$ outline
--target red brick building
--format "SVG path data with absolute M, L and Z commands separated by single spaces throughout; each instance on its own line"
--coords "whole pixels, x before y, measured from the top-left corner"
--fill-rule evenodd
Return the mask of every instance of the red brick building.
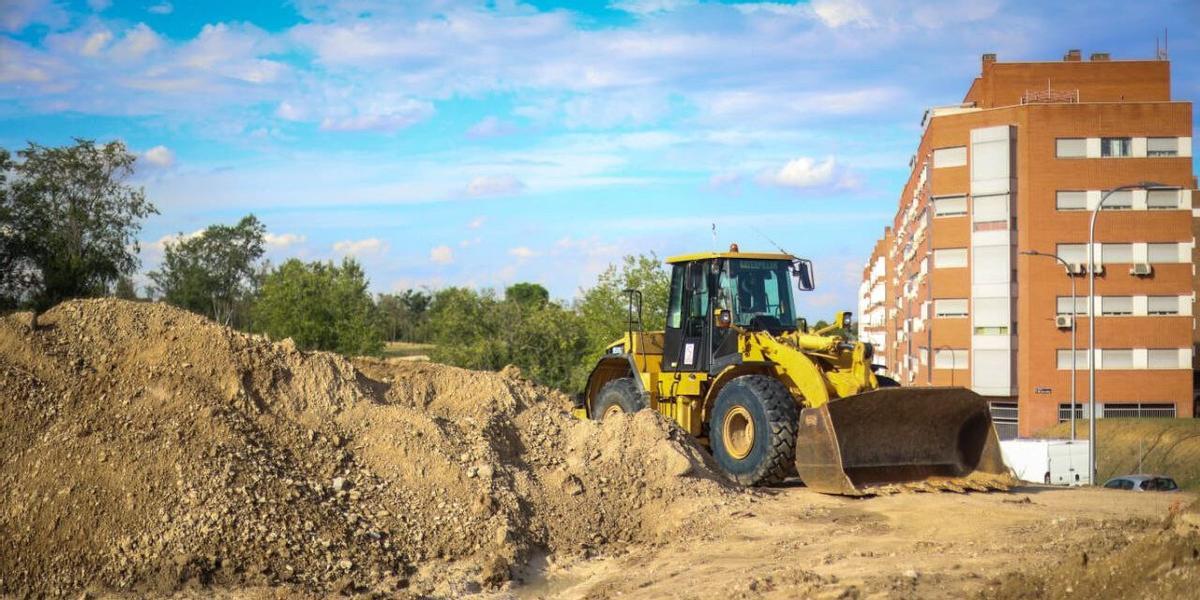
M 1108 190 L 1147 180 L 1158 186 L 1111 193 L 1097 219 L 1095 240 L 1097 401 L 1099 418 L 1122 416 L 1193 416 L 1194 260 L 1193 200 L 1200 200 L 1192 167 L 1192 104 L 1170 96 L 1170 63 L 1165 60 L 1111 60 L 1107 54 L 1093 54 L 1087 61 L 1074 49 L 1058 62 L 1002 63 L 989 53 L 960 105 L 930 109 L 894 221 L 881 238 L 865 268 L 860 301 L 860 336 L 876 344 L 878 361 L 904 385 L 965 385 L 990 399 L 1001 436 L 1028 435 L 1069 417 L 1072 324 L 1077 338 L 1077 399 L 1087 408 L 1087 240 L 1090 215 Z M 1025 255 L 1026 250 L 1054 254 L 1068 262 L 1069 269 L 1050 257 Z M 1077 286 L 1077 305 L 1071 305 L 1071 278 Z

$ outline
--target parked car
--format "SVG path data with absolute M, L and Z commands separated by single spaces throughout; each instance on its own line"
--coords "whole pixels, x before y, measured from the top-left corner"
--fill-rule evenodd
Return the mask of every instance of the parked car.
M 1158 475 L 1126 475 L 1110 479 L 1104 484 L 1104 488 L 1140 491 L 1154 491 L 1177 492 L 1181 490 L 1176 482 L 1170 477 Z

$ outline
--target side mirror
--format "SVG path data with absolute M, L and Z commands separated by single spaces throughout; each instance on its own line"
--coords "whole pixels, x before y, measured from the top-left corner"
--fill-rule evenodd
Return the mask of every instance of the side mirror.
M 815 287 L 815 276 L 811 260 L 798 258 L 793 260 L 792 267 L 792 272 L 797 281 L 797 286 L 800 291 L 812 291 Z
M 798 331 L 802 333 L 809 333 L 809 327 L 806 318 L 802 317 L 798 317 L 796 321 Z

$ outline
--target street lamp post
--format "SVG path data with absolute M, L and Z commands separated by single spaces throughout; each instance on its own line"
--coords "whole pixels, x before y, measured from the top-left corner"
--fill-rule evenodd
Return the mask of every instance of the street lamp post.
M 1087 248 L 1087 264 L 1089 284 L 1088 304 L 1089 330 L 1089 353 L 1088 357 L 1089 377 L 1089 442 L 1088 446 L 1089 462 L 1089 484 L 1094 486 L 1096 482 L 1096 430 L 1095 349 L 1095 289 L 1094 231 L 1097 216 L 1103 205 L 1115 192 L 1142 188 L 1161 187 L 1160 183 L 1144 181 L 1139 183 L 1120 186 L 1109 190 L 1103 194 L 1097 205 L 1092 211 L 1089 226 L 1089 240 Z
M 1070 327 L 1071 333 L 1071 370 L 1070 393 L 1071 410 L 1070 417 L 1070 437 L 1071 441 L 1076 441 L 1076 420 L 1077 410 L 1076 387 L 1076 364 L 1077 360 L 1076 339 L 1076 317 L 1078 316 L 1075 277 L 1071 275 L 1069 263 L 1055 254 L 1029 250 L 1020 253 L 1031 256 L 1040 256 L 1052 258 L 1062 264 L 1071 282 L 1071 314 L 1072 318 Z

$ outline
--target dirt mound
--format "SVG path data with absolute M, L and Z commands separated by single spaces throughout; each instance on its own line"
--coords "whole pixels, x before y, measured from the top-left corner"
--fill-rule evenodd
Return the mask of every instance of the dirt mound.
M 1190 507 L 1183 508 L 1181 499 L 1163 521 L 1145 523 L 1139 528 L 1137 522 L 1101 523 L 1093 537 L 1085 542 L 1061 550 L 1060 554 L 1067 557 L 1056 564 L 1040 565 L 1001 578 L 981 597 L 998 599 L 1037 598 L 1143 598 L 1147 599 L 1195 597 L 1195 588 L 1200 584 L 1200 502 L 1193 502 Z
M 164 593 L 198 585 L 277 586 L 317 593 L 360 591 L 454 595 L 507 580 L 515 567 L 541 553 L 586 553 L 603 544 L 654 541 L 676 529 L 673 511 L 687 512 L 692 526 L 702 527 L 705 509 L 739 498 L 686 435 L 648 411 L 601 424 L 570 419 L 566 398 L 522 380 L 518 372 L 480 373 L 433 364 L 345 359 L 231 331 L 198 316 L 160 304 L 94 300 L 65 303 L 42 315 L 40 330 L 30 331 L 26 314 L 0 319 L 0 582 L 0 594 L 70 594 L 86 589 Z

